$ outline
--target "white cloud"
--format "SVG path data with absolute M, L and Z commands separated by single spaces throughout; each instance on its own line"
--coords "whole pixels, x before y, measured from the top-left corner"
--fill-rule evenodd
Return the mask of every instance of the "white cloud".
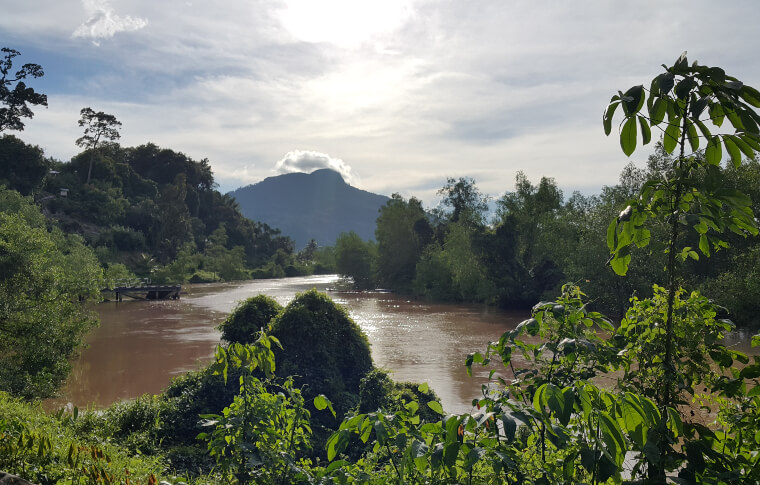
M 344 180 L 351 185 L 355 185 L 358 178 L 353 172 L 352 168 L 342 160 L 320 152 L 300 150 L 295 150 L 289 152 L 275 164 L 274 170 L 279 174 L 300 172 L 309 173 L 319 169 L 330 169 L 340 173 Z
M 146 19 L 132 17 L 128 15 L 124 17 L 117 15 L 108 0 L 82 0 L 85 11 L 88 16 L 87 20 L 76 29 L 72 35 L 74 38 L 91 38 L 96 45 L 100 45 L 98 39 L 108 38 L 112 37 L 119 32 L 126 32 L 139 30 L 145 27 L 148 23 Z

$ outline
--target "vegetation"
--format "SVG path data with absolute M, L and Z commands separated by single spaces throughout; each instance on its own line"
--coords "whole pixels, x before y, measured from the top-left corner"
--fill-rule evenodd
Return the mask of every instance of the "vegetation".
M 96 320 L 84 306 L 84 302 L 99 298 L 102 281 L 102 271 L 93 253 L 78 236 L 64 234 L 55 227 L 49 227 L 45 218 L 29 198 L 22 197 L 16 192 L 0 187 L 0 389 L 27 398 L 50 396 L 70 372 L 69 360 L 79 348 L 85 334 L 96 324 Z
M 760 93 L 717 69 L 688 63 L 684 54 L 646 87 L 636 86 L 613 97 L 602 121 L 609 135 L 616 110 L 622 106 L 621 149 L 630 156 L 640 139 L 649 144 L 652 129 L 664 124 L 662 144 L 644 172 L 627 166 L 619 186 L 607 188 L 598 199 L 575 195 L 566 203 L 550 178 L 535 187 L 519 173 L 516 190 L 499 200 L 498 222 L 489 228 L 484 220 L 485 202 L 470 179 L 449 180 L 442 192 L 443 206 L 430 216 L 416 199 L 391 198 L 378 219 L 377 248 L 348 233 L 333 254 L 340 267 L 407 291 L 516 305 L 551 289 L 558 278 L 588 269 L 589 287 L 610 286 L 595 305 L 623 308 L 621 319 L 610 319 L 591 304 L 579 284 L 562 284 L 557 297 L 534 304 L 530 318 L 467 358 L 465 367 L 494 366 L 472 413 L 448 415 L 427 385 L 397 384 L 373 366 L 368 341 L 342 308 L 314 290 L 299 295 L 283 309 L 262 295 L 242 303 L 222 326 L 228 345 L 218 348 L 211 366 L 177 379 L 164 394 L 115 405 L 103 412 L 43 414 L 39 409 L 0 393 L 0 467 L 45 484 L 66 481 L 156 483 L 158 476 L 173 481 L 251 483 L 444 483 L 733 484 L 760 483 L 760 362 L 726 346 L 725 337 L 734 327 L 715 303 L 688 285 L 728 289 L 753 276 L 751 269 L 730 273 L 726 269 L 733 260 L 722 251 L 732 245 L 751 258 L 758 252 L 749 237 L 759 234 L 753 205 L 740 185 L 757 179 L 756 151 L 760 151 Z M 34 345 L 19 338 L 56 312 L 75 319 L 55 323 L 75 349 L 82 327 L 80 298 L 99 288 L 100 267 L 81 238 L 63 235 L 31 202 L 12 190 L 0 191 L 0 264 L 9 285 L 0 287 L 2 330 L 11 329 L 8 364 L 28 362 L 16 373 L 29 376 L 15 389 L 15 375 L 0 374 L 12 391 L 25 397 L 53 386 L 57 361 L 35 360 Z M 172 233 L 157 233 L 156 248 L 178 275 L 200 258 L 194 231 L 202 209 L 187 202 L 213 194 L 190 182 L 192 171 L 135 185 L 155 192 L 157 205 L 171 215 Z M 202 249 L 203 256 L 249 251 L 228 247 L 234 216 L 215 227 Z M 81 191 L 99 188 L 112 203 L 118 188 L 97 177 Z M 291 252 L 279 247 L 266 263 L 283 270 Z M 551 242 L 561 236 L 576 253 L 562 256 Z M 14 277 L 29 293 L 8 292 Z M 632 297 L 630 290 L 646 283 L 652 289 Z M 312 246 L 299 261 L 312 259 L 320 250 Z M 609 258 L 599 258 L 597 237 Z M 115 264 L 107 268 L 117 275 L 126 269 Z M 720 164 L 724 147 L 732 164 Z
M 29 63 L 25 64 L 13 74 L 13 59 L 20 55 L 20 52 L 10 48 L 4 47 L 0 51 L 2 55 L 0 62 L 0 109 L 0 133 L 7 130 L 23 131 L 24 127 L 23 118 L 33 118 L 33 113 L 29 105 L 47 106 L 47 96 L 37 92 L 32 88 L 27 86 L 25 80 L 30 77 L 37 78 L 44 76 L 44 71 L 40 65 Z

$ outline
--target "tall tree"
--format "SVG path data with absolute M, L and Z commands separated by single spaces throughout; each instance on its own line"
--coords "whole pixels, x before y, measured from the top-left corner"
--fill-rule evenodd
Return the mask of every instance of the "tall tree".
M 7 130 L 14 130 L 21 131 L 25 128 L 21 118 L 33 118 L 33 113 L 28 105 L 39 105 L 47 107 L 47 96 L 37 92 L 32 88 L 27 86 L 24 80 L 29 77 L 38 78 L 44 76 L 44 71 L 40 65 L 31 63 L 25 64 L 16 72 L 12 74 L 13 59 L 21 54 L 17 51 L 3 46 L 1 50 L 4 56 L 0 60 L 0 104 L 4 105 L 0 109 L 0 132 Z
M 101 140 L 108 140 L 113 141 L 120 138 L 119 130 L 122 124 L 113 115 L 102 112 L 96 112 L 88 107 L 84 107 L 80 112 L 81 117 L 77 125 L 85 128 L 83 136 L 76 140 L 76 144 L 86 150 L 91 150 L 89 168 L 86 183 L 90 183 L 95 152 L 101 145 Z
M 482 224 L 488 207 L 488 197 L 480 193 L 475 184 L 474 179 L 461 177 L 457 180 L 453 178 L 449 177 L 445 186 L 438 191 L 438 195 L 443 196 L 442 203 L 445 206 L 451 208 L 451 212 L 447 214 L 450 221 L 456 223 L 463 219 L 466 223 Z

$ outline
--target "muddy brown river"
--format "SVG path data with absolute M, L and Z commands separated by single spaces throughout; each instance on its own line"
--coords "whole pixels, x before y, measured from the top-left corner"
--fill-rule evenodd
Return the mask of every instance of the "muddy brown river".
M 118 400 L 134 398 L 145 393 L 157 394 L 166 387 L 172 378 L 210 362 L 221 335 L 215 328 L 240 300 L 263 293 L 285 305 L 298 293 L 313 288 L 326 292 L 336 302 L 346 307 L 350 315 L 368 336 L 375 365 L 390 370 L 395 380 L 426 382 L 437 392 L 447 412 L 467 412 L 487 378 L 487 371 L 468 378 L 464 365 L 467 354 L 474 351 L 483 351 L 489 341 L 495 340 L 526 317 L 526 313 L 506 312 L 480 305 L 431 304 L 380 292 L 360 293 L 341 290 L 339 278 L 333 275 L 200 285 L 184 285 L 181 300 L 147 302 L 143 301 L 105 302 L 95 307 L 102 324 L 87 337 L 88 346 L 74 363 L 73 371 L 59 398 L 46 404 L 51 408 L 71 403 L 81 408 L 89 406 L 106 406 Z

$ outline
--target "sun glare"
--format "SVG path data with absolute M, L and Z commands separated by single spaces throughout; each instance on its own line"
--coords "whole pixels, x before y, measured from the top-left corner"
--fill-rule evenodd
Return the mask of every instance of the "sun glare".
M 281 15 L 282 22 L 286 29 L 298 39 L 308 42 L 328 42 L 347 48 L 355 47 L 378 35 L 386 34 L 398 28 L 411 16 L 412 10 L 409 0 L 358 1 L 354 0 L 324 0 L 317 2 L 310 0 L 287 0 Z

